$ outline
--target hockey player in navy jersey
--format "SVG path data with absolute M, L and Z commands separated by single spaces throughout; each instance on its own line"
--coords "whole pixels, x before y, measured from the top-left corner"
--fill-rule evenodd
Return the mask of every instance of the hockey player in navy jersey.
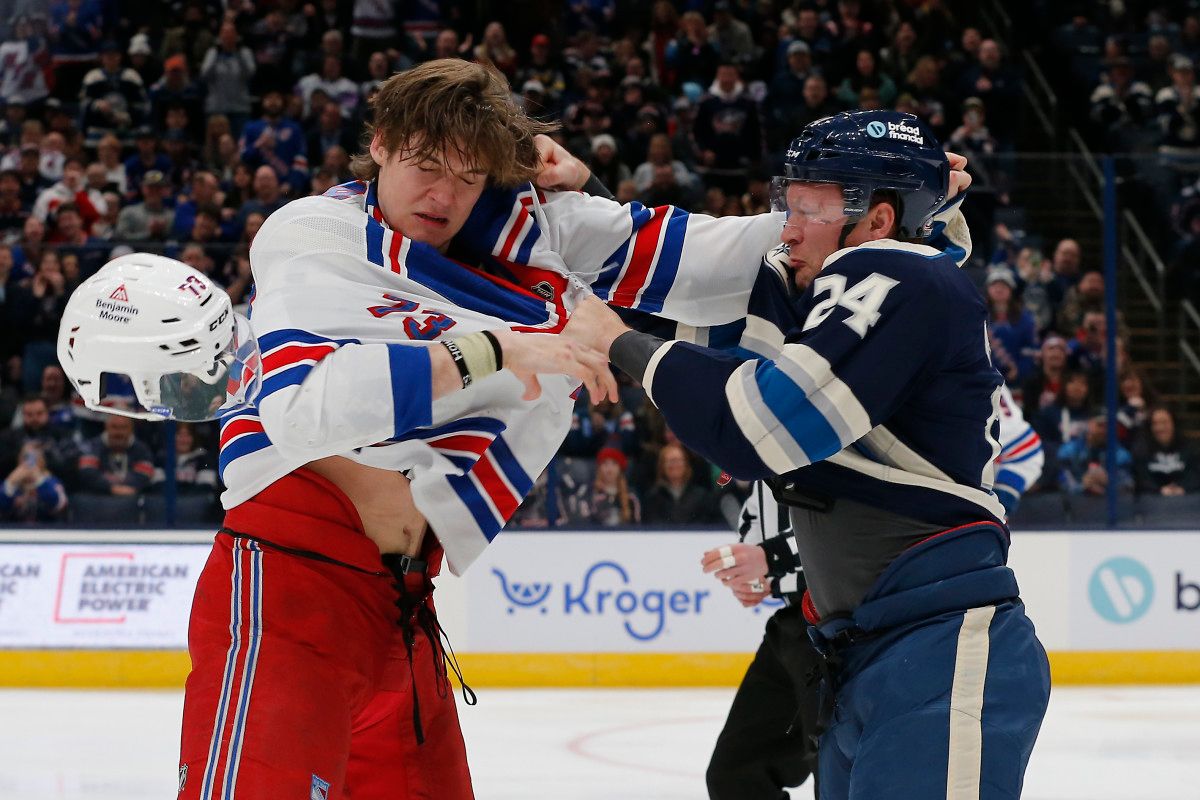
M 786 174 L 775 181 L 775 199 L 796 239 L 790 255 L 801 268 L 820 269 L 810 288 L 792 305 L 795 326 L 775 344 L 774 357 L 720 351 L 631 331 L 598 300 L 577 308 L 568 331 L 608 354 L 616 365 L 639 381 L 682 441 L 741 479 L 772 479 L 776 497 L 789 506 L 808 585 L 804 605 L 811 636 L 824 657 L 824 712 L 819 757 L 822 798 L 1016 798 L 1024 773 L 1049 698 L 1049 668 L 1006 562 L 1008 542 L 1004 507 L 993 492 L 1001 382 L 987 348 L 985 304 L 952 255 L 922 243 L 950 192 L 950 165 L 928 128 L 914 116 L 892 112 L 854 112 L 811 123 L 786 152 Z

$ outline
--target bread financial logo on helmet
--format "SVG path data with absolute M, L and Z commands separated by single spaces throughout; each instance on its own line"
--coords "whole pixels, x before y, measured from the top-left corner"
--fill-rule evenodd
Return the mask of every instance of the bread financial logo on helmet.
M 888 128 L 883 122 L 877 121 L 872 121 L 867 124 L 866 130 L 869 136 L 873 138 L 883 138 L 888 132 Z
M 905 122 L 887 122 L 887 132 L 888 138 L 909 142 L 920 145 L 925 145 L 924 138 L 918 126 L 906 124 Z M 880 124 L 874 122 L 870 125 Z

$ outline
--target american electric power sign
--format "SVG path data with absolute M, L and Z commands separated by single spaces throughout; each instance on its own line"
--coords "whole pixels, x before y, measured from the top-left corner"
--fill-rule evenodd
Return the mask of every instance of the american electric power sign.
M 193 545 L 4 545 L 0 545 L 0 646 L 12 648 L 32 647 L 181 648 L 186 646 L 187 617 L 198 576 L 208 555 L 208 547 Z

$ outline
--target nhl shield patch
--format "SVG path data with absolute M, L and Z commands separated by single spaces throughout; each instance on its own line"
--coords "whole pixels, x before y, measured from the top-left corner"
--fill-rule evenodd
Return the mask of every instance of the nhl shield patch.
M 181 794 L 185 787 L 188 774 L 188 765 L 185 763 L 180 766 L 178 774 L 178 786 L 177 793 Z
M 313 773 L 309 800 L 328 800 L 328 792 L 331 785 L 314 774 Z

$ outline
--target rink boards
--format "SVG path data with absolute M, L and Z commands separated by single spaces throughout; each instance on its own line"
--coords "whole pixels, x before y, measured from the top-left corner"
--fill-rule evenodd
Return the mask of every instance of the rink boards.
M 487 686 L 696 686 L 736 684 L 759 643 L 764 623 L 777 605 L 744 610 L 715 580 L 699 571 L 701 552 L 732 540 L 727 532 L 558 532 L 513 532 L 502 535 L 461 579 L 447 574 L 438 579 L 438 611 L 470 683 Z M 189 667 L 186 646 L 187 617 L 195 582 L 208 554 L 212 532 L 42 531 L 0 533 L 0 686 L 180 686 Z M 1058 683 L 1200 683 L 1200 531 L 1014 533 L 1010 559 Z M 271 580 L 268 560 L 262 580 Z

